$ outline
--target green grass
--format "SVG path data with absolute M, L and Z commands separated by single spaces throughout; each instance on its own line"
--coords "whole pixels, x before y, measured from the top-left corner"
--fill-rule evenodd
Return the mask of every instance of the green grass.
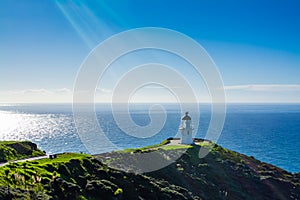
M 156 197 L 162 199 L 182 199 L 185 197 L 192 199 L 197 196 L 187 196 L 198 191 L 199 199 L 220 199 L 220 185 L 226 185 L 229 194 L 237 195 L 237 199 L 251 199 L 252 192 L 256 192 L 256 188 L 249 191 L 249 196 L 240 194 L 242 190 L 241 183 L 245 183 L 255 187 L 258 184 L 257 188 L 263 188 L 264 184 L 263 180 L 273 178 L 273 171 L 279 173 L 276 184 L 282 179 L 286 186 L 285 179 L 294 184 L 294 188 L 300 185 L 298 180 L 293 182 L 291 180 L 296 180 L 292 174 L 286 173 L 281 176 L 277 168 L 229 150 L 211 142 L 205 141 L 201 141 L 193 145 L 171 145 L 167 142 L 136 149 L 124 149 L 122 153 L 114 152 L 104 154 L 105 158 L 109 162 L 118 164 L 118 158 L 121 165 L 116 165 L 116 169 L 111 168 L 102 161 L 90 155 L 77 153 L 68 153 L 60 154 L 57 158 L 53 159 L 48 158 L 32 161 L 13 163 L 0 167 L 0 186 L 10 186 L 5 188 L 17 188 L 10 191 L 17 191 L 28 196 L 32 194 L 43 194 L 51 196 L 55 199 L 96 199 L 100 196 L 106 199 L 153 199 Z M 118 171 L 124 162 L 125 170 L 128 163 L 134 168 L 135 162 L 138 163 L 140 158 L 152 151 L 159 159 L 168 161 L 177 155 L 181 155 L 176 161 L 168 166 L 157 171 L 138 175 L 129 171 L 130 173 Z M 199 159 L 199 151 L 202 147 L 210 150 L 209 154 L 203 158 Z M 12 141 L 0 143 L 0 145 L 11 145 L 16 143 Z M 249 163 L 249 166 L 258 167 L 254 171 L 244 163 Z M 109 195 L 104 197 L 100 195 Z M 146 153 L 143 155 L 138 153 Z M 58 194 L 62 196 L 55 196 Z
M 29 141 L 0 141 L 0 162 L 5 162 L 20 159 L 33 157 L 38 156 L 45 155 L 45 153 L 37 148 L 35 144 L 34 144 Z
M 168 140 L 164 140 L 162 143 L 144 147 L 140 148 L 134 148 L 136 149 L 130 148 L 132 149 L 126 149 L 118 151 L 116 152 L 121 154 L 126 153 L 146 153 L 159 150 L 160 149 L 166 150 L 170 150 L 191 149 L 196 146 L 210 149 L 211 154 L 212 153 L 216 153 L 220 152 L 225 153 L 223 154 L 229 153 L 234 155 L 235 152 L 228 151 L 219 146 L 214 143 L 209 141 L 205 141 L 197 142 L 197 143 L 193 145 L 177 144 L 179 145 L 173 144 L 175 145 L 170 145 Z
M 0 145 L 8 145 L 8 144 L 14 144 L 17 143 L 17 141 L 0 141 Z M 28 142 L 28 141 L 24 141 L 24 142 Z M 23 141 L 22 141 L 23 142 Z
M 161 143 L 148 146 L 140 148 L 130 148 L 118 151 L 116 152 L 121 153 L 133 153 L 146 152 L 150 150 L 157 150 L 158 148 L 163 146 L 171 142 L 169 140 L 165 140 L 161 142 Z
M 182 144 L 176 145 L 166 145 L 170 143 L 169 140 L 164 140 L 162 143 L 156 144 L 153 145 L 140 148 L 131 148 L 118 151 L 116 152 L 121 153 L 142 153 L 147 152 L 152 150 L 154 151 L 160 149 L 160 148 L 164 150 L 168 150 L 185 149 L 191 148 L 194 146 L 190 145 L 186 145 Z M 201 146 L 204 146 L 213 147 L 214 144 L 210 142 L 204 141 L 205 142 L 201 142 L 197 145 Z
M 185 149 L 191 148 L 194 146 L 190 145 L 186 145 L 180 144 L 182 145 L 167 145 L 163 147 L 162 148 L 162 149 L 166 150 L 170 150 Z
M 123 189 L 122 188 L 118 188 L 114 193 L 115 197 L 117 195 L 123 194 Z
M 46 164 L 61 163 L 68 162 L 72 159 L 79 159 L 81 160 L 85 158 L 91 158 L 92 156 L 87 154 L 71 153 L 66 153 L 62 154 L 58 154 L 57 157 L 58 158 L 52 159 L 46 158 L 34 161 L 32 162 L 39 164 Z
M 40 178 L 40 182 L 48 182 L 55 177 L 59 177 L 61 175 L 57 171 L 58 167 L 68 162 L 73 159 L 82 161 L 81 160 L 89 158 L 92 158 L 92 156 L 86 154 L 72 153 L 65 153 L 64 154 L 60 154 L 57 158 L 53 159 L 46 158 L 38 160 L 14 163 L 10 163 L 4 166 L 0 167 L 0 185 L 5 186 L 25 188 L 27 186 L 35 187 L 36 180 Z

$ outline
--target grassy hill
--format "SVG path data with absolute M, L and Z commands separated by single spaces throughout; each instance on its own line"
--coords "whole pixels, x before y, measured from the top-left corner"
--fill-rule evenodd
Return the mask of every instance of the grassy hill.
M 138 149 L 128 149 L 123 151 L 113 152 L 92 156 L 84 154 L 69 153 L 58 155 L 57 159 L 43 159 L 35 161 L 15 163 L 11 163 L 0 168 L 0 199 L 108 199 L 204 199 L 300 199 L 300 174 L 292 174 L 274 166 L 244 155 L 223 148 L 206 141 L 201 141 L 195 145 L 167 145 L 168 141 L 164 141 L 162 144 Z M 180 158 L 166 167 L 149 173 L 139 174 L 134 172 L 139 169 L 137 164 L 141 156 L 146 156 L 150 153 L 154 153 L 162 162 L 179 153 L 183 155 Z M 204 158 L 200 159 L 198 156 L 199 148 L 206 145 L 214 145 L 212 151 Z M 119 170 L 124 168 L 128 171 Z
M 0 141 L 0 163 L 9 161 L 32 157 L 45 155 L 45 152 L 42 151 L 37 148 L 37 145 L 29 141 Z

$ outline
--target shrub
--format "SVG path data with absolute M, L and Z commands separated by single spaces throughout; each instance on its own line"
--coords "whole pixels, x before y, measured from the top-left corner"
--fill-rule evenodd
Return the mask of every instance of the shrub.
M 118 188 L 114 193 L 115 196 L 123 194 L 123 192 L 122 188 Z

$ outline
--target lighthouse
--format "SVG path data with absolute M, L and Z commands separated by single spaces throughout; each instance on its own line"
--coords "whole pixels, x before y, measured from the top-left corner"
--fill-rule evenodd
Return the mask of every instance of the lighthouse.
M 191 123 L 191 118 L 188 114 L 188 112 L 186 112 L 184 116 L 182 118 L 181 125 L 179 129 L 181 133 L 181 144 L 193 144 L 192 131 L 193 129 Z

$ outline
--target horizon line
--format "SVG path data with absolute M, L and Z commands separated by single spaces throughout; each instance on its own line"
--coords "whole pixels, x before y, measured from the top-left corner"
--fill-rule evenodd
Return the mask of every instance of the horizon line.
M 181 102 L 183 103 L 177 102 L 120 102 L 116 103 L 108 102 L 102 102 L 86 103 L 82 103 L 64 102 L 0 102 L 0 106 L 7 105 L 29 104 L 75 104 L 80 105 L 99 104 L 212 104 L 214 103 L 210 102 Z M 300 104 L 300 102 L 269 102 L 265 101 L 267 102 L 223 102 L 226 104 Z M 213 104 L 217 104 L 221 104 L 219 101 Z

